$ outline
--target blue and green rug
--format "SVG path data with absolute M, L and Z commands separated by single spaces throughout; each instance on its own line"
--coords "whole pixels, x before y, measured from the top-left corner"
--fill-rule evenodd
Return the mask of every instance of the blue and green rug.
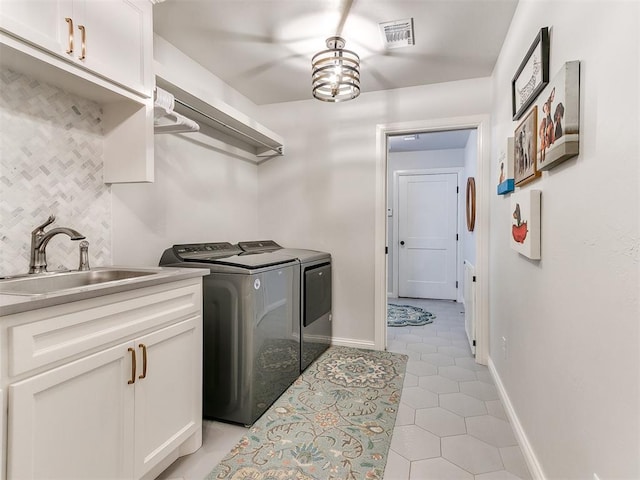
M 407 305 L 402 305 L 388 304 L 387 309 L 387 325 L 391 327 L 414 326 L 420 326 L 432 323 L 435 318 L 435 315 L 418 307 Z
M 331 480 L 382 479 L 400 399 L 407 360 L 406 356 L 393 353 L 333 346 L 323 353 L 265 413 L 214 470 L 208 475 L 207 479 L 256 480 Z

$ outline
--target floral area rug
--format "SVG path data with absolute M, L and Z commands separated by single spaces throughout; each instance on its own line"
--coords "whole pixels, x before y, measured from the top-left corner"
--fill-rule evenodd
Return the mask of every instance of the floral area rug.
M 434 314 L 417 307 L 406 305 L 402 305 L 388 304 L 387 311 L 387 325 L 391 327 L 414 326 L 419 326 L 431 323 L 436 318 Z
M 399 354 L 334 346 L 325 351 L 265 413 L 214 470 L 208 475 L 207 480 L 220 479 L 245 480 L 339 480 L 382 479 L 398 408 L 404 379 L 407 357 Z

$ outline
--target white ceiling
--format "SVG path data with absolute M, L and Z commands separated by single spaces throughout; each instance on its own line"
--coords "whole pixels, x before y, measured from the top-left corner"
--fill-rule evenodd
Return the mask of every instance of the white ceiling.
M 435 150 L 454 149 L 463 149 L 466 147 L 470 133 L 474 130 L 468 129 L 462 130 L 454 130 L 402 135 L 390 136 L 388 144 L 389 152 L 405 152 Z
M 262 104 L 311 99 L 311 56 L 324 49 L 327 37 L 339 34 L 346 39 L 346 49 L 355 51 L 361 57 L 361 90 L 367 92 L 489 76 L 492 72 L 518 0 L 155 0 L 154 11 L 154 31 L 257 104 Z M 415 46 L 386 50 L 383 45 L 378 23 L 414 18 Z

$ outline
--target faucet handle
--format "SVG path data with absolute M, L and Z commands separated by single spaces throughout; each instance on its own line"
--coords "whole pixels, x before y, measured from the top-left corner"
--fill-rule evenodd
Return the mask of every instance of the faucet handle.
M 79 261 L 79 266 L 78 271 L 86 271 L 90 270 L 88 253 L 89 243 L 87 240 L 80 242 L 79 247 L 79 254 L 80 252 Z
M 43 233 L 43 229 L 48 226 L 52 224 L 55 220 L 57 218 L 53 215 L 50 215 L 46 221 L 44 223 L 37 227 L 32 231 L 32 234 Z

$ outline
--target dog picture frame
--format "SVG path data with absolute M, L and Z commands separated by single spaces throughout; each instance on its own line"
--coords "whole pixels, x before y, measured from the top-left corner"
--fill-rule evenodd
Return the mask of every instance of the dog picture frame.
M 535 100 L 549 82 L 549 36 L 548 27 L 544 27 L 539 32 L 517 70 L 512 80 L 512 120 L 518 120 Z
M 537 145 L 537 169 L 542 170 L 548 170 L 558 165 L 562 162 L 579 154 L 580 126 L 579 96 L 580 84 L 580 61 L 571 61 L 565 63 L 547 86 L 536 103 L 539 113 L 537 121 L 538 128 Z
M 515 186 L 521 186 L 534 180 L 541 175 L 537 168 L 536 160 L 537 142 L 536 128 L 537 124 L 537 106 L 534 106 L 528 114 L 523 119 L 514 132 L 514 178 Z
M 510 244 L 512 249 L 532 260 L 537 260 L 541 259 L 541 190 L 536 190 L 528 189 L 523 191 L 519 191 L 511 195 L 511 235 Z

